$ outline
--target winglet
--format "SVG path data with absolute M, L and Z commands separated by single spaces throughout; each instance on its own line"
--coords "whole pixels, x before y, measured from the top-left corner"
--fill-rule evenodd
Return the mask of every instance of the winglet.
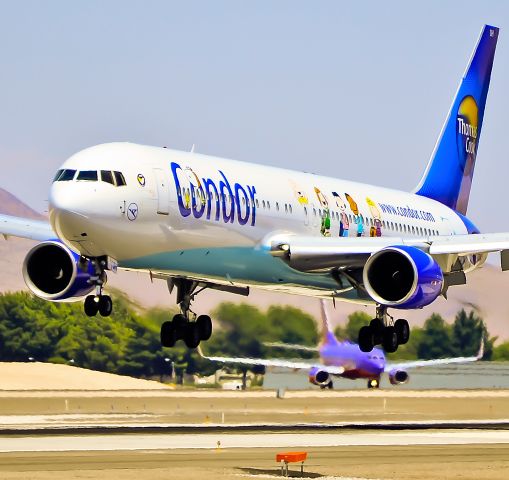
M 484 354 L 484 333 L 481 337 L 480 346 L 476 357 L 479 361 L 480 360 L 483 358 Z

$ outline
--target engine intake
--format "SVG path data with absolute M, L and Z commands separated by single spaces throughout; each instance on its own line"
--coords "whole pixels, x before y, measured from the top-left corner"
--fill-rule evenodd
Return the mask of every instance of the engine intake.
M 22 272 L 27 287 L 37 296 L 46 300 L 56 301 L 82 297 L 93 291 L 94 285 L 90 283 L 90 279 L 94 272 L 92 267 L 89 263 L 83 268 L 79 263 L 79 255 L 75 253 L 58 241 L 47 241 L 37 245 L 30 250 L 24 260 Z
M 383 305 L 403 309 L 421 308 L 433 302 L 442 293 L 443 275 L 439 266 L 429 254 L 415 247 L 402 246 L 386 247 L 372 255 L 365 264 L 363 275 L 363 281 L 367 291 L 373 300 Z
M 394 385 L 403 384 L 408 383 L 409 379 L 409 375 L 406 371 L 402 370 L 392 370 L 389 374 L 389 379 L 391 384 Z
M 328 372 L 318 369 L 320 368 L 315 367 L 310 370 L 309 375 L 309 382 L 315 385 L 324 386 L 328 384 L 330 380 L 330 375 Z

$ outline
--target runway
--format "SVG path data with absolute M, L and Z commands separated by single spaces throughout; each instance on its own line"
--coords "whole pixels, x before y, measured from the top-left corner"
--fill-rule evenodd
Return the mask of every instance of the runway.
M 84 478 L 106 480 L 176 480 L 216 480 L 244 478 L 276 478 L 280 473 L 274 454 L 287 450 L 304 450 L 308 452 L 306 478 L 339 479 L 363 479 L 441 480 L 445 478 L 487 480 L 505 479 L 509 470 L 509 419 L 507 415 L 509 391 L 432 392 L 288 392 L 283 400 L 264 392 L 179 391 L 140 393 L 131 391 L 118 394 L 114 392 L 7 392 L 0 396 L 0 479 L 5 480 L 80 480 Z
M 460 431 L 449 431 L 365 432 L 342 431 L 341 433 L 306 433 L 302 432 L 282 433 L 261 432 L 255 433 L 219 433 L 167 434 L 89 435 L 67 435 L 49 436 L 45 435 L 16 437 L 0 437 L 0 452 L 65 452 L 88 451 L 165 450 L 233 448 L 289 448 L 355 446 L 451 445 L 492 444 L 509 444 L 509 430 L 462 430 Z

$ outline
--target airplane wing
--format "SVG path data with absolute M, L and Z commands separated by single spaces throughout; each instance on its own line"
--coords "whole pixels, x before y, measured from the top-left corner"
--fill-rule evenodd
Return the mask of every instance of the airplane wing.
M 285 343 L 277 342 L 264 342 L 263 345 L 268 347 L 284 349 L 298 351 L 313 352 L 317 352 L 319 351 L 318 347 L 306 346 L 302 345 Z
M 485 234 L 437 236 L 408 238 L 409 237 L 381 237 L 339 238 L 307 236 L 278 235 L 270 240 L 271 255 L 282 258 L 293 268 L 303 271 L 309 271 L 348 266 L 363 266 L 368 257 L 374 253 L 386 247 L 397 245 L 403 245 L 417 247 L 433 256 L 442 255 L 450 255 L 463 256 L 495 252 L 501 252 L 501 264 L 503 270 L 509 270 L 509 233 L 489 233 Z
M 466 363 L 479 361 L 484 355 L 484 339 L 481 339 L 481 344 L 478 352 L 476 356 L 468 357 L 459 357 L 439 359 L 423 360 L 410 361 L 406 362 L 392 363 L 387 363 L 385 367 L 384 371 L 387 372 L 397 369 L 407 370 L 413 368 L 441 365 Z
M 255 366 L 260 365 L 267 367 L 276 367 L 287 368 L 293 370 L 309 370 L 314 367 L 333 375 L 341 375 L 345 371 L 343 367 L 335 366 L 328 366 L 319 364 L 315 364 L 303 362 L 280 359 L 262 359 L 239 357 L 219 357 L 205 356 L 199 346 L 197 349 L 200 356 L 206 359 L 217 362 L 228 364 L 235 364 Z
M 25 218 L 6 215 L 0 215 L 0 232 L 5 238 L 12 236 L 24 238 L 41 241 L 56 238 L 56 235 L 53 231 L 48 221 L 27 219 Z

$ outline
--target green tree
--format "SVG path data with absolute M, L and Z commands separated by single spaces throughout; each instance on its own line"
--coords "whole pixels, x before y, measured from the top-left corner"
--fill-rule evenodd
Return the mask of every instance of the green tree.
M 337 338 L 341 340 L 349 340 L 356 343 L 358 340 L 358 334 L 361 327 L 369 324 L 372 319 L 370 315 L 365 312 L 361 311 L 355 311 L 348 316 L 346 325 L 344 327 L 338 326 L 334 332 Z
M 494 346 L 492 360 L 497 361 L 509 361 L 509 342 L 505 342 L 495 347 Z
M 491 359 L 493 354 L 493 345 L 496 338 L 490 338 L 489 333 L 483 319 L 472 310 L 467 314 L 464 308 L 457 313 L 452 326 L 452 343 L 453 351 L 455 356 L 475 356 L 479 350 L 481 339 L 482 337 L 484 344 L 484 354 L 483 358 L 487 360 Z
M 451 342 L 451 331 L 452 329 L 439 314 L 433 313 L 425 322 L 420 341 L 417 349 L 418 357 L 422 359 L 428 359 L 441 358 L 451 356 L 453 349 Z

